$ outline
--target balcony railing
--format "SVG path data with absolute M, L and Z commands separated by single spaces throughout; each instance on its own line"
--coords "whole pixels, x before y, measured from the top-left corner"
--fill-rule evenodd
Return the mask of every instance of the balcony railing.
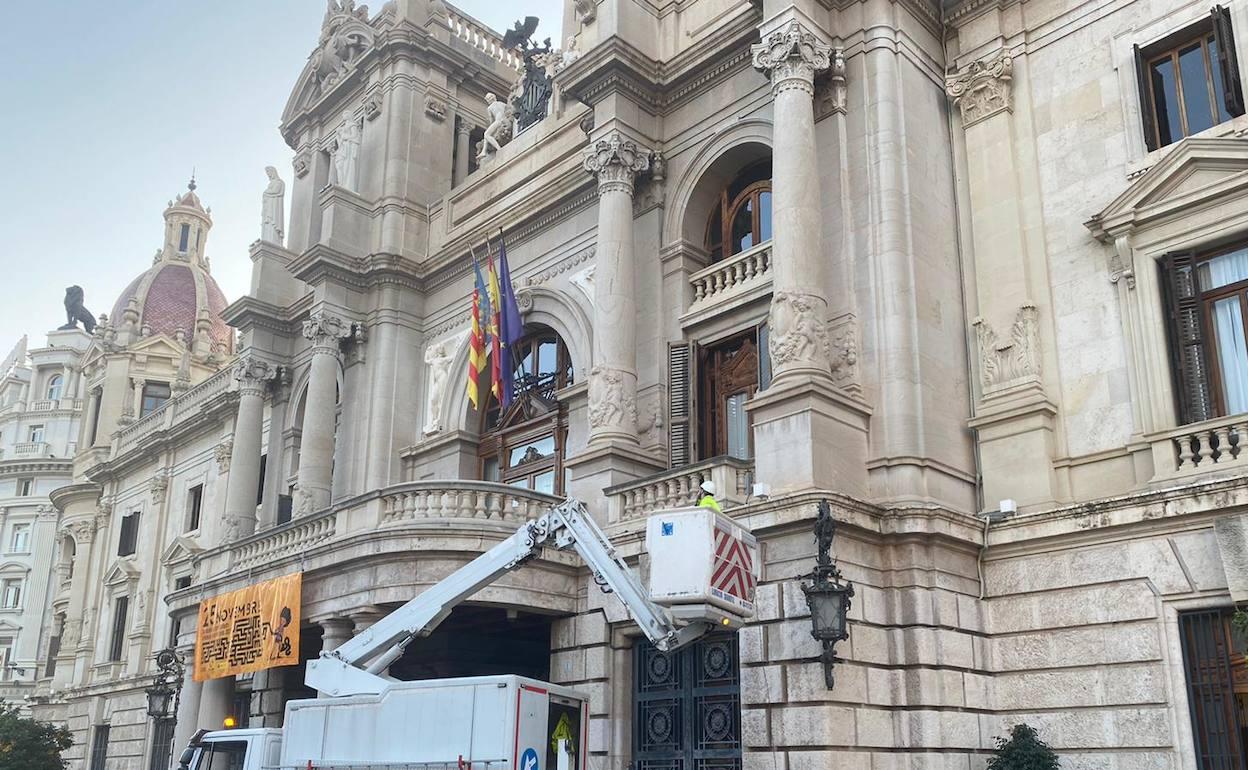
M 33 412 L 45 412 L 54 410 L 56 407 L 58 402 L 53 400 L 39 400 L 31 402 L 28 411 Z
M 22 442 L 14 445 L 14 456 L 21 458 L 41 458 L 50 456 L 50 447 L 48 443 L 43 441 L 38 441 L 34 442 Z
M 160 409 L 143 417 L 123 428 L 116 434 L 114 456 L 119 455 L 137 446 L 144 437 L 156 430 L 174 427 L 197 414 L 203 404 L 214 397 L 226 392 L 233 385 L 232 369 L 227 367 L 190 389 L 168 401 Z
M 382 494 L 383 508 L 382 523 L 387 524 L 399 521 L 429 519 L 471 519 L 516 522 L 534 519 L 559 502 L 559 498 L 522 488 L 488 482 L 459 480 L 455 481 L 428 481 L 412 482 L 389 488 Z
M 1165 478 L 1225 470 L 1241 470 L 1248 467 L 1248 415 L 1240 414 L 1232 416 L 1179 427 L 1170 431 L 1150 436 L 1153 452 L 1155 478 Z
M 689 276 L 694 296 L 689 312 L 693 313 L 712 305 L 716 305 L 756 289 L 763 290 L 771 283 L 771 242 L 768 241 L 728 258 L 712 264 Z
M 722 507 L 743 504 L 748 497 L 753 469 L 752 461 L 723 456 L 659 473 L 649 477 L 621 484 L 606 490 L 609 500 L 609 517 L 612 522 L 643 517 L 656 510 L 693 505 L 701 495 L 700 486 L 703 481 L 710 480 L 715 484 L 718 500 Z

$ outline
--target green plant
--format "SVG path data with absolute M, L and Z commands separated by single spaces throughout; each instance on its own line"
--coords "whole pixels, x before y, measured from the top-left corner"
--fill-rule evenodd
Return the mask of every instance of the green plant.
M 63 770 L 66 764 L 60 753 L 72 745 L 71 734 L 67 728 L 21 716 L 17 708 L 0 702 L 0 768 L 7 770 Z
M 1060 770 L 1058 756 L 1048 745 L 1039 738 L 1036 730 L 1025 723 L 1021 723 L 1011 727 L 1009 740 L 1001 737 L 996 738 L 997 747 L 994 756 L 988 761 L 987 770 Z
M 1243 638 L 1248 639 L 1248 612 L 1241 608 L 1237 608 L 1231 618 L 1231 623 L 1233 630 Z

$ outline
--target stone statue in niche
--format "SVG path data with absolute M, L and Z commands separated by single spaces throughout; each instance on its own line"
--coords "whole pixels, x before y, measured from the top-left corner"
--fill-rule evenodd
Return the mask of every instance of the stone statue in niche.
M 344 110 L 342 123 L 334 133 L 333 163 L 336 176 L 335 184 L 356 193 L 357 164 L 362 130 L 360 123 L 349 110 Z
M 501 150 L 501 143 L 505 141 L 510 122 L 507 105 L 499 101 L 493 93 L 487 93 L 485 99 L 487 112 L 490 118 L 490 122 L 485 131 L 478 160 L 484 160 L 488 154 L 496 153 Z
M 432 345 L 425 352 L 424 360 L 430 367 L 430 385 L 428 407 L 428 415 L 424 430 L 427 435 L 442 431 L 441 414 L 447 391 L 450 369 L 453 359 L 453 349 L 448 340 Z
M 84 306 L 84 290 L 79 286 L 75 285 L 67 288 L 65 295 L 64 302 L 67 318 L 67 323 L 58 329 L 67 330 L 76 328 L 78 321 L 82 323 L 85 331 L 89 334 L 94 332 L 96 325 L 96 321 L 90 312 Z
M 268 165 L 265 169 L 269 181 L 263 194 L 261 240 L 281 246 L 284 242 L 284 193 L 285 185 L 278 175 L 276 168 Z

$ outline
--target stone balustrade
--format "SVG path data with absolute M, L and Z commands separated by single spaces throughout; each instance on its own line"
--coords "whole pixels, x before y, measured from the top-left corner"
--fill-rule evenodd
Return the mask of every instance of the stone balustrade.
M 28 411 L 33 412 L 44 412 L 53 411 L 57 406 L 57 401 L 45 399 L 31 402 Z
M 137 447 L 146 436 L 155 431 L 171 428 L 197 415 L 205 402 L 234 388 L 235 384 L 231 367 L 226 367 L 207 379 L 166 402 L 162 407 L 124 427 L 114 435 L 113 457 L 117 456 Z
M 430 519 L 479 519 L 517 523 L 536 518 L 559 502 L 560 498 L 513 486 L 488 482 L 460 480 L 455 482 L 441 481 L 411 482 L 388 488 L 382 493 L 383 509 L 382 522 L 386 524 L 399 521 Z
M 317 514 L 297 519 L 237 542 L 230 551 L 229 565 L 231 569 L 242 569 L 271 561 L 286 556 L 301 553 L 333 539 L 337 531 L 338 510 L 330 509 Z
M 693 301 L 690 309 L 691 313 L 713 305 L 719 305 L 728 300 L 755 290 L 767 290 L 771 281 L 771 242 L 767 241 L 726 259 L 714 263 L 691 275 L 689 279 L 693 290 Z
M 447 6 L 447 24 L 452 36 L 461 40 L 514 70 L 520 70 L 523 61 L 513 52 L 503 47 L 501 37 L 492 30 L 461 11 Z
M 748 498 L 753 471 L 753 462 L 746 460 L 721 456 L 625 483 L 605 490 L 609 500 L 609 519 L 611 523 L 648 516 L 652 511 L 693 505 L 701 495 L 700 486 L 703 481 L 710 480 L 716 485 L 718 502 L 724 507 L 743 504 Z
M 1241 470 L 1248 466 L 1248 413 L 1187 425 L 1149 436 L 1154 458 L 1154 478 L 1158 479 L 1224 470 Z
M 37 442 L 22 442 L 14 445 L 14 457 L 19 458 L 42 458 L 50 456 L 50 446 L 47 442 L 39 441 Z

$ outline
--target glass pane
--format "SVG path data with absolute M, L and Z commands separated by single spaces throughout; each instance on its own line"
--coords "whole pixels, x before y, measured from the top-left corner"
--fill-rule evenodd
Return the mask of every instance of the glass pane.
M 763 191 L 759 197 L 760 242 L 765 242 L 771 240 L 772 236 L 772 224 L 771 220 L 772 210 L 771 191 Z
M 493 457 L 484 459 L 482 475 L 483 480 L 496 482 L 500 479 L 498 458 Z
M 753 200 L 747 200 L 737 210 L 732 222 L 731 233 L 731 245 L 733 255 L 754 246 L 753 219 Z
M 554 471 L 552 470 L 537 475 L 533 477 L 532 489 L 538 492 L 549 494 L 554 494 Z
M 769 328 L 765 322 L 759 326 L 758 333 L 759 363 L 759 389 L 764 390 L 769 387 L 772 377 L 772 370 L 770 358 L 769 343 Z
M 519 357 L 519 362 L 514 371 L 517 374 L 530 374 L 534 371 L 533 367 L 534 363 L 533 345 L 526 343 L 521 346 L 521 351 L 523 355 Z
M 722 213 L 721 209 L 722 203 L 717 202 L 709 222 L 707 232 L 706 244 L 708 251 L 715 251 L 720 250 L 722 237 Z
M 1208 129 L 1214 125 L 1213 114 L 1210 103 L 1204 48 L 1197 43 L 1179 52 L 1179 62 L 1183 96 L 1189 135 Z
M 1172 60 L 1168 58 L 1150 65 L 1155 111 L 1160 132 L 1159 145 L 1167 145 L 1183 137 L 1180 119 L 1175 75 Z
M 735 458 L 748 459 L 750 455 L 749 450 L 749 419 L 744 407 L 748 397 L 746 393 L 738 393 L 727 398 L 726 405 L 727 441 L 727 454 Z
M 539 377 L 544 377 L 557 373 L 557 343 L 553 340 L 548 339 L 537 342 L 537 364 Z
M 1218 64 L 1218 53 L 1217 42 L 1215 36 L 1210 36 L 1207 40 L 1211 71 L 1214 85 L 1215 101 L 1215 108 L 1218 118 L 1216 122 L 1220 123 L 1232 119 L 1225 105 L 1225 93 L 1221 70 Z
M 1248 279 L 1248 248 L 1243 248 L 1202 262 L 1197 266 L 1198 281 L 1201 290 L 1207 291 Z
M 555 450 L 554 436 L 547 436 L 543 438 L 509 449 L 508 467 L 514 467 L 523 463 L 531 462 L 552 456 Z
M 1236 295 L 1215 302 L 1213 308 L 1213 320 L 1221 378 L 1225 399 L 1227 414 L 1236 414 L 1248 411 L 1248 346 L 1245 339 L 1240 297 Z

